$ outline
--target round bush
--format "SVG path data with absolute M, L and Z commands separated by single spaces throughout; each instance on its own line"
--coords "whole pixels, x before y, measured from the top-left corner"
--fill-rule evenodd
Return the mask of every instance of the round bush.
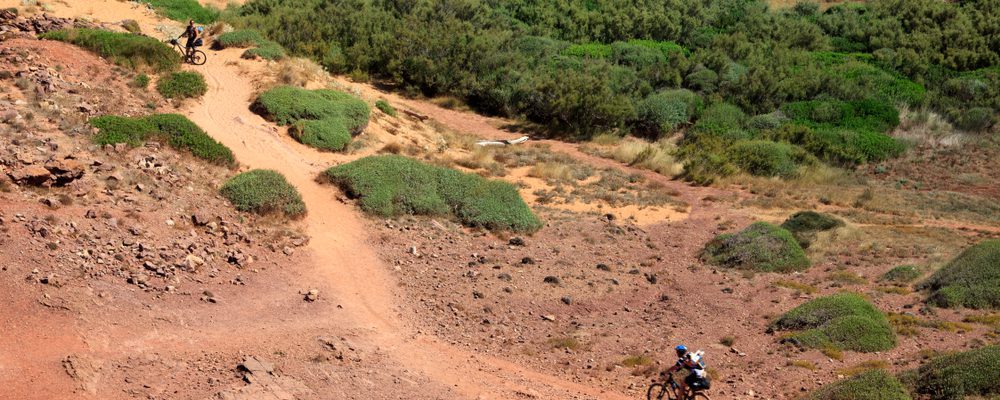
M 410 214 L 427 215 L 437 215 L 452 214 L 465 225 L 495 230 L 507 230 L 521 232 L 532 232 L 540 228 L 542 224 L 523 200 L 515 187 L 507 182 L 488 180 L 476 175 L 424 163 L 405 157 L 393 155 L 367 157 L 326 170 L 326 176 L 341 187 L 351 196 L 358 199 L 363 211 L 386 217 Z
M 696 114 L 702 106 L 701 97 L 695 93 L 685 89 L 668 90 L 655 93 L 644 99 L 637 104 L 637 112 L 638 120 L 636 124 L 637 131 L 652 137 L 657 138 L 676 129 L 680 126 L 689 122 Z
M 91 29 L 70 29 L 66 30 L 53 31 L 39 35 L 39 38 L 68 42 L 86 49 L 111 60 L 116 64 L 133 69 L 143 69 L 148 68 L 158 72 L 175 71 L 181 66 L 181 55 L 168 45 L 158 40 L 145 36 L 128 33 L 123 33 Z
M 138 147 L 151 138 L 156 137 L 166 140 L 171 147 L 190 151 L 195 156 L 219 165 L 233 166 L 236 162 L 230 149 L 212 138 L 198 126 L 184 116 L 176 114 L 158 114 L 145 117 L 133 118 L 117 116 L 103 116 L 92 118 L 88 123 L 100 130 L 93 140 L 99 145 L 125 143 L 133 147 Z
M 729 160 L 746 172 L 758 176 L 791 178 L 797 175 L 797 166 L 794 153 L 796 152 L 791 145 L 764 140 L 750 140 L 736 142 L 729 150 Z
M 290 127 L 290 132 L 293 137 L 302 143 L 321 150 L 336 151 L 340 151 L 344 149 L 351 140 L 351 134 L 344 125 L 342 119 L 332 118 L 318 120 L 301 120 Z
M 207 92 L 208 88 L 203 76 L 197 72 L 180 71 L 182 72 L 175 72 L 161 78 L 157 84 L 157 90 L 165 97 L 171 99 L 181 99 L 201 97 Z
M 919 267 L 912 265 L 902 265 L 893 268 L 882 275 L 881 280 L 886 282 L 903 283 L 908 283 L 913 281 L 920 277 L 924 272 Z
M 711 264 L 726 268 L 731 268 L 764 272 L 790 272 L 804 270 L 810 266 L 810 262 L 802 249 L 789 231 L 765 222 L 757 222 L 737 234 L 724 234 L 719 236 L 707 243 L 702 253 L 702 259 Z
M 743 130 L 743 125 L 746 120 L 746 114 L 737 106 L 726 103 L 716 103 L 706 108 L 692 129 L 694 131 L 720 137 L 724 139 L 735 140 L 748 138 L 748 136 Z
M 297 189 L 286 181 L 280 173 L 272 170 L 263 170 L 257 169 L 240 174 L 232 178 L 224 184 L 220 190 L 221 194 L 228 199 L 240 211 L 257 213 L 262 215 L 274 213 L 280 213 L 290 217 L 298 216 L 304 214 L 306 210 L 305 206 Z
M 902 383 L 891 374 L 881 369 L 867 371 L 850 378 L 824 386 L 814 392 L 808 398 L 812 400 L 854 400 L 858 399 L 879 400 L 912 400 Z
M 984 241 L 963 251 L 962 253 L 939 270 L 919 286 L 920 289 L 930 290 L 929 303 L 943 307 L 957 307 L 961 306 L 978 309 L 1000 309 L 1000 240 L 993 239 Z
M 934 400 L 957 400 L 970 396 L 990 398 L 1000 394 L 1000 345 L 992 345 L 977 349 L 938 357 L 916 370 L 915 391 Z
M 771 324 L 770 329 L 781 330 L 805 330 L 790 337 L 802 346 L 813 348 L 822 348 L 833 347 L 838 349 L 865 352 L 885 351 L 896 346 L 896 337 L 884 314 L 859 295 L 851 293 L 842 293 L 815 299 L 799 306 L 790 311 Z
M 796 239 L 804 248 L 808 248 L 818 232 L 830 230 L 844 225 L 843 221 L 828 214 L 820 213 L 812 211 L 803 211 L 794 214 L 782 223 L 781 227 L 792 232 Z
M 994 111 L 990 108 L 984 107 L 975 107 L 966 111 L 957 119 L 956 124 L 958 128 L 966 131 L 975 132 L 985 131 L 995 123 Z
M 779 112 L 775 112 L 773 113 L 757 115 L 749 119 L 747 123 L 748 127 L 755 130 L 762 131 L 777 129 L 783 125 L 787 119 Z

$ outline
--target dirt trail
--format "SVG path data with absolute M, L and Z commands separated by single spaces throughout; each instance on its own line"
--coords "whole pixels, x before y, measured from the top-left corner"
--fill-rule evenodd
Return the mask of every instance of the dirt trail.
M 513 398 L 518 393 L 536 394 L 544 398 L 625 398 L 619 395 L 524 369 L 506 361 L 458 350 L 429 336 L 418 333 L 402 319 L 393 301 L 393 279 L 368 243 L 365 229 L 354 208 L 336 200 L 336 190 L 316 182 L 316 178 L 325 167 L 347 160 L 345 156 L 318 152 L 295 142 L 273 125 L 248 110 L 253 90 L 248 80 L 240 74 L 237 67 L 226 63 L 238 60 L 239 50 L 212 52 L 209 63 L 196 69 L 205 75 L 209 83 L 209 91 L 201 102 L 186 108 L 188 116 L 215 138 L 232 149 L 241 163 L 252 167 L 278 170 L 299 189 L 308 208 L 308 214 L 302 222 L 311 239 L 309 247 L 312 259 L 325 276 L 321 277 L 332 284 L 336 300 L 345 305 L 345 312 L 357 327 L 370 331 L 369 340 L 397 359 L 401 364 L 438 382 L 449 385 L 470 398 Z

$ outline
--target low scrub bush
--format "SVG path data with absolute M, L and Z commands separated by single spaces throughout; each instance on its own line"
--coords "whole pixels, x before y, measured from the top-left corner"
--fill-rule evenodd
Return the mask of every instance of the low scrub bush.
M 54 31 L 39 35 L 39 38 L 67 42 L 84 48 L 110 60 L 116 64 L 135 70 L 148 68 L 157 72 L 165 72 L 177 70 L 181 62 L 181 55 L 168 45 L 150 37 L 133 34 L 90 29 L 71 29 Z
M 326 89 L 310 90 L 289 86 L 279 86 L 261 94 L 252 106 L 254 111 L 281 125 L 291 125 L 290 132 L 296 139 L 305 144 L 324 150 L 338 151 L 343 150 L 353 135 L 360 133 L 367 126 L 370 115 L 370 108 L 366 103 L 346 93 Z
M 803 248 L 808 248 L 815 239 L 818 233 L 824 231 L 831 230 L 845 225 L 843 221 L 828 214 L 820 213 L 812 211 L 802 211 L 794 214 L 787 219 L 782 223 L 781 227 L 790 231 Z
M 995 113 L 991 108 L 983 107 L 976 107 L 965 111 L 955 122 L 955 126 L 965 131 L 976 132 L 984 131 L 991 127 L 995 121 Z
M 992 345 L 973 350 L 946 355 L 935 358 L 917 369 L 914 375 L 913 387 L 915 392 L 934 400 L 956 400 L 971 397 L 993 398 L 1000 394 L 1000 345 Z
M 657 92 L 644 99 L 637 104 L 637 115 L 638 119 L 635 123 L 637 132 L 650 137 L 656 138 L 669 133 L 681 126 L 688 123 L 700 110 L 702 106 L 702 100 L 700 96 L 693 92 L 683 89 L 677 89 Z
M 99 130 L 93 141 L 99 145 L 125 143 L 133 147 L 138 147 L 146 141 L 154 138 L 164 140 L 173 148 L 189 151 L 197 157 L 219 165 L 231 166 L 235 165 L 235 159 L 230 149 L 213 139 L 199 127 L 182 115 L 174 114 L 159 114 L 146 117 L 132 118 L 117 116 L 103 116 L 93 118 L 88 122 Z
M 225 197 L 240 211 L 262 214 L 280 213 L 291 218 L 306 213 L 306 208 L 297 189 L 286 181 L 284 177 L 276 171 L 256 169 L 240 174 L 232 178 L 221 187 L 220 192 Z
M 394 117 L 397 116 L 397 112 L 395 108 L 389 103 L 385 100 L 379 100 L 375 101 L 375 106 L 380 110 L 386 114 Z
M 301 143 L 321 150 L 334 151 L 342 151 L 351 140 L 352 136 L 350 131 L 346 127 L 341 119 L 333 118 L 327 118 L 319 120 L 300 120 L 289 127 L 291 135 Z
M 803 151 L 787 143 L 781 143 L 764 140 L 745 140 L 734 143 L 728 153 L 730 161 L 744 171 L 756 176 L 791 178 L 797 175 L 798 167 L 797 159 L 803 158 Z
M 821 160 L 837 164 L 852 165 L 888 159 L 900 155 L 905 148 L 903 144 L 890 136 L 876 131 L 851 129 L 826 125 L 813 127 L 803 125 L 789 124 L 767 134 L 770 139 L 792 143 L 801 147 Z
M 224 33 L 216 38 L 215 43 L 221 48 L 246 48 L 258 46 L 260 43 L 264 42 L 264 38 L 258 31 L 252 30 L 235 30 L 235 31 Z
M 965 307 L 979 309 L 1000 309 L 1000 240 L 993 239 L 984 241 L 965 250 L 958 256 L 932 275 L 928 280 L 920 284 L 919 288 L 928 290 L 930 294 L 927 302 L 943 307 Z
M 841 293 L 814 299 L 791 310 L 772 323 L 769 329 L 778 330 L 792 330 L 799 331 L 788 337 L 801 346 L 820 349 L 830 347 L 838 349 L 865 352 L 883 351 L 895 347 L 896 337 L 885 315 L 861 296 L 853 293 Z
M 161 14 L 170 19 L 177 21 L 186 22 L 193 19 L 200 24 L 208 24 L 217 20 L 220 14 L 220 10 L 210 7 L 205 7 L 197 0 L 142 0 L 142 2 L 148 3 Z
M 179 71 L 162 77 L 157 83 L 157 91 L 166 98 L 171 99 L 178 99 L 195 98 L 203 96 L 207 92 L 208 88 L 203 75 L 197 72 Z
M 422 215 L 453 215 L 465 225 L 495 230 L 508 230 L 518 232 L 533 232 L 543 225 L 523 200 L 515 187 L 509 183 L 485 179 L 477 175 L 464 173 L 450 169 L 431 165 L 398 155 L 382 155 L 367 157 L 326 170 L 326 175 L 331 181 L 339 185 L 351 196 L 358 199 L 362 209 L 376 215 L 387 217 L 411 214 Z
M 250 59 L 257 58 L 272 61 L 276 61 L 284 59 L 287 55 L 285 49 L 278 43 L 266 40 L 258 44 L 257 47 L 248 49 L 242 54 L 242 58 Z
M 764 272 L 788 272 L 804 270 L 810 266 L 810 262 L 802 249 L 789 231 L 765 222 L 757 222 L 738 233 L 720 235 L 708 243 L 702 253 L 702 259 L 711 264 L 727 268 Z
M 150 82 L 150 77 L 145 74 L 138 74 L 133 78 L 132 85 L 137 88 L 146 89 Z
M 748 139 L 749 135 L 743 130 L 743 126 L 747 118 L 745 113 L 737 106 L 726 103 L 716 103 L 705 109 L 701 116 L 692 128 L 695 133 L 715 136 L 730 140 Z
M 880 369 L 866 371 L 844 380 L 826 385 L 813 392 L 809 397 L 810 400 L 851 400 L 860 399 L 883 400 L 910 400 L 911 398 L 902 383 L 888 372 Z
M 885 282 L 900 283 L 908 283 L 913 281 L 920 277 L 923 273 L 922 269 L 913 265 L 902 265 L 893 268 L 881 276 L 881 281 Z

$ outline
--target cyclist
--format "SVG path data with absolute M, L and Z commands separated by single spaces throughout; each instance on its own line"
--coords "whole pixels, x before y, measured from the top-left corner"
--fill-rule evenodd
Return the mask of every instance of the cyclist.
M 700 351 L 694 353 L 690 353 L 685 345 L 678 345 L 675 349 L 678 359 L 674 365 L 664 372 L 665 374 L 675 372 L 684 369 L 688 370 L 689 374 L 681 383 L 682 398 L 688 398 L 688 390 L 701 390 L 708 389 L 710 385 L 705 369 L 705 365 L 701 358 L 702 352 Z
M 180 37 L 187 37 L 186 47 L 187 57 L 190 58 L 195 48 L 202 45 L 203 41 L 202 37 L 205 28 L 196 26 L 194 20 L 190 20 L 185 32 Z

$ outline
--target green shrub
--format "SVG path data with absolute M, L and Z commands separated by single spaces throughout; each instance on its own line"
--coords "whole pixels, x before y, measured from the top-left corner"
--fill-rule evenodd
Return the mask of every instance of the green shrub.
M 770 328 L 777 330 L 801 330 L 789 337 L 805 347 L 816 348 L 833 348 L 863 352 L 883 351 L 895 347 L 896 337 L 885 315 L 861 296 L 853 293 L 841 293 L 814 299 L 791 310 L 772 323 Z
M 326 118 L 318 120 L 301 120 L 290 126 L 290 132 L 292 136 L 302 143 L 321 150 L 334 151 L 342 151 L 352 139 L 351 133 L 344 124 L 342 119 L 334 118 Z
M 160 114 L 146 117 L 132 118 L 116 116 L 102 116 L 93 118 L 88 122 L 99 130 L 98 134 L 93 138 L 94 142 L 100 145 L 125 143 L 133 147 L 138 147 L 148 140 L 155 138 L 163 139 L 174 148 L 190 151 L 193 155 L 219 165 L 231 166 L 235 165 L 235 159 L 230 149 L 210 137 L 195 124 L 183 116 L 175 114 Z
M 943 307 L 957 307 L 961 306 L 978 309 L 1000 309 L 1000 239 L 993 239 L 984 241 L 965 250 L 958 256 L 932 275 L 929 279 L 919 285 L 919 289 L 925 289 L 931 291 L 927 302 Z
M 289 86 L 279 86 L 261 94 L 252 106 L 254 111 L 281 125 L 294 125 L 290 130 L 294 137 L 305 144 L 326 150 L 342 150 L 350 140 L 352 135 L 358 134 L 367 126 L 370 115 L 370 107 L 363 101 L 345 93 L 326 89 L 310 90 Z
M 257 46 L 261 43 L 265 41 L 258 31 L 254 30 L 235 30 L 235 31 L 224 33 L 219 35 L 215 42 L 222 48 L 245 48 Z
M 776 111 L 775 113 L 763 114 L 752 117 L 748 120 L 747 125 L 748 128 L 759 131 L 772 130 L 780 128 L 786 121 L 788 119 Z
M 808 248 L 815 239 L 817 233 L 833 229 L 844 225 L 843 221 L 828 214 L 820 213 L 812 211 L 802 211 L 794 214 L 782 223 L 781 227 L 790 231 L 803 248 Z
M 703 260 L 711 264 L 727 268 L 765 272 L 788 272 L 804 270 L 810 266 L 810 262 L 802 249 L 789 231 L 765 222 L 757 222 L 738 233 L 720 235 L 706 244 L 701 256 Z
M 867 130 L 858 130 L 828 126 L 810 127 L 802 125 L 790 124 L 769 133 L 768 138 L 779 141 L 786 141 L 801 147 L 818 158 L 828 162 L 847 165 L 853 165 L 868 162 L 884 160 L 901 154 L 905 148 L 904 144 L 885 134 Z
M 71 29 L 54 31 L 39 35 L 39 38 L 67 42 L 84 48 L 110 60 L 116 64 L 132 69 L 149 68 L 158 72 L 174 71 L 179 68 L 182 56 L 168 45 L 153 38 L 129 33 L 124 33 L 90 29 Z
M 147 88 L 150 82 L 150 77 L 145 74 L 137 74 L 133 79 L 132 85 L 135 87 L 144 89 Z
M 995 113 L 991 108 L 983 107 L 976 107 L 965 111 L 956 121 L 955 126 L 963 130 L 973 132 L 985 131 L 995 123 Z
M 180 71 L 162 77 L 157 83 L 157 91 L 166 98 L 173 99 L 178 99 L 195 98 L 203 96 L 207 92 L 208 88 L 204 78 L 200 73 L 196 72 Z
M 801 157 L 802 151 L 786 143 L 780 143 L 764 140 L 744 140 L 735 143 L 729 150 L 729 160 L 746 172 L 758 176 L 790 178 L 796 176 L 798 167 L 796 160 Z
M 913 281 L 920 277 L 923 273 L 922 269 L 913 265 L 902 265 L 893 268 L 882 275 L 881 280 L 886 282 L 903 283 L 908 283 Z
M 864 372 L 844 380 L 826 385 L 813 392 L 808 398 L 812 400 L 855 400 L 859 399 L 874 400 L 912 400 L 900 381 L 886 371 L 879 369 Z
M 718 73 L 710 69 L 702 68 L 691 73 L 685 77 L 684 81 L 686 86 L 698 91 L 711 93 L 715 91 L 718 85 L 719 81 Z
M 247 50 L 243 53 L 242 58 L 252 59 L 258 57 L 266 60 L 275 61 L 283 59 L 286 57 L 286 53 L 283 47 L 275 42 L 266 40 L 259 43 L 258 47 L 252 48 Z
M 733 141 L 741 139 L 749 139 L 749 135 L 743 130 L 743 125 L 746 120 L 746 114 L 737 106 L 726 103 L 716 103 L 707 108 L 692 128 L 693 133 L 702 133 Z
M 564 49 L 560 54 L 567 56 L 591 58 L 609 58 L 612 54 L 611 45 L 598 43 L 588 43 L 584 44 L 574 44 Z
M 689 122 L 698 113 L 702 106 L 702 100 L 700 96 L 688 90 L 678 89 L 657 92 L 644 99 L 637 104 L 637 120 L 636 125 L 637 131 L 652 137 L 657 138 Z
M 914 385 L 916 393 L 927 396 L 934 400 L 956 400 L 971 397 L 993 398 L 1000 394 L 1000 345 L 992 345 L 973 350 L 941 356 L 934 359 L 917 369 Z
M 369 213 L 386 217 L 410 214 L 427 215 L 439 215 L 452 214 L 465 225 L 495 230 L 509 230 L 519 232 L 531 232 L 540 228 L 542 224 L 523 200 L 514 186 L 505 182 L 485 179 L 479 176 L 427 164 L 401 156 L 385 155 L 368 157 L 329 169 L 326 174 L 332 181 L 342 187 L 350 196 L 358 198 L 362 209 Z
M 210 7 L 205 7 L 200 4 L 198 0 L 141 0 L 149 4 L 161 14 L 175 21 L 186 22 L 192 19 L 201 24 L 206 24 L 214 22 L 219 18 L 220 11 Z
M 306 208 L 297 189 L 286 181 L 284 177 L 276 171 L 256 169 L 238 175 L 232 178 L 221 187 L 220 191 L 238 210 L 260 214 L 281 213 L 289 217 L 299 216 L 306 212 Z
M 394 117 L 397 116 L 397 112 L 395 108 L 389 103 L 385 100 L 380 99 L 375 102 L 375 106 L 380 110 L 386 114 Z

